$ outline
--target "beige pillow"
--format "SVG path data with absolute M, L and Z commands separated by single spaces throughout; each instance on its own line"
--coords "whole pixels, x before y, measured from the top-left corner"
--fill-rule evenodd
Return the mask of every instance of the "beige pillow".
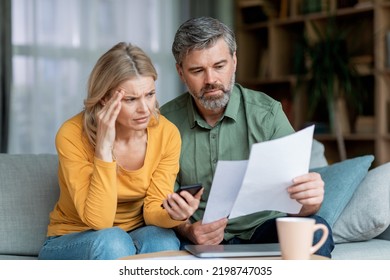
M 387 163 L 370 170 L 356 190 L 351 199 L 333 226 L 333 235 L 335 243 L 340 243 L 356 241 L 363 241 L 371 239 L 382 233 L 390 224 L 390 163 Z

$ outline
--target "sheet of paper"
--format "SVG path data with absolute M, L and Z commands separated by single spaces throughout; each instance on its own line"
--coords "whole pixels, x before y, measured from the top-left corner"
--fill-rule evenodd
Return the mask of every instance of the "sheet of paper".
M 248 160 L 244 160 L 242 161 L 218 161 L 206 208 L 203 218 L 202 223 L 205 224 L 218 220 L 224 217 L 228 217 L 234 204 L 243 181 L 247 166 Z
M 314 127 L 315 126 L 311 126 L 285 137 L 265 142 L 254 144 L 252 148 L 246 171 L 241 188 L 229 217 L 232 218 L 264 210 L 275 210 L 287 213 L 298 213 L 302 206 L 295 200 L 290 199 L 287 189 L 292 183 L 293 178 L 307 173 L 309 169 L 310 158 Z
M 274 210 L 289 213 L 298 213 L 302 205 L 295 200 L 290 199 L 287 189 L 292 183 L 293 178 L 307 173 L 309 169 L 310 158 L 314 126 L 310 126 L 291 135 L 277 139 L 260 143 L 254 144 L 248 161 L 230 161 L 218 162 L 217 167 L 204 216 L 203 223 L 208 223 L 227 216 L 233 218 L 266 210 Z

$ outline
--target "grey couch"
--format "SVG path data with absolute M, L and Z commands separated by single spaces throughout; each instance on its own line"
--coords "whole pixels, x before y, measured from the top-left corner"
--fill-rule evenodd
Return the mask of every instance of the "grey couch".
M 57 177 L 58 161 L 56 155 L 18 155 L 0 154 L 0 259 L 36 259 L 39 251 L 45 239 L 49 217 L 49 213 L 52 209 L 59 196 L 59 190 Z
M 44 241 L 49 220 L 49 214 L 58 198 L 59 192 L 57 177 L 58 160 L 56 155 L 27 155 L 20 155 L 0 154 L 0 259 L 36 259 L 39 251 Z M 378 236 L 367 241 L 357 242 L 349 242 L 337 244 L 333 254 L 333 259 L 390 259 L 390 228 Z M 322 166 L 327 164 L 323 157 L 323 146 L 316 142 L 313 149 L 311 166 Z M 382 210 L 390 217 L 390 207 Z M 381 223 L 382 227 L 388 225 L 386 220 L 386 225 Z M 390 180 L 386 185 L 390 185 Z

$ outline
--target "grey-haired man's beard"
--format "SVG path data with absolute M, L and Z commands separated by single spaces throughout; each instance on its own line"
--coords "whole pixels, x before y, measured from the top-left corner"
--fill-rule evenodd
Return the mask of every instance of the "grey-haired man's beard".
M 205 109 L 212 110 L 223 108 L 225 108 L 229 102 L 231 91 L 233 87 L 235 80 L 235 75 L 233 75 L 231 80 L 230 83 L 227 88 L 220 84 L 210 84 L 205 87 L 201 89 L 200 94 L 196 95 L 190 90 L 189 89 L 190 94 L 194 97 L 194 99 L 198 100 L 199 102 Z M 222 95 L 217 97 L 215 96 L 206 97 L 204 92 L 211 90 L 215 90 L 213 89 L 218 89 L 222 91 Z
M 227 104 L 230 98 L 230 91 L 223 91 L 223 92 L 222 96 L 215 98 L 206 98 L 203 96 L 199 98 L 198 99 L 201 104 L 205 109 L 212 110 L 218 109 L 226 107 Z

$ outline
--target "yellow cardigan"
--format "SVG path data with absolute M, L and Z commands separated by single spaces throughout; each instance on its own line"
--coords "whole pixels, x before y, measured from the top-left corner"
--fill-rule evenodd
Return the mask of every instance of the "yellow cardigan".
M 93 229 L 97 230 L 117 226 L 127 231 L 135 229 L 144 225 L 155 225 L 160 227 L 169 228 L 179 225 L 182 221 L 173 220 L 161 206 L 162 200 L 166 198 L 168 194 L 173 192 L 174 184 L 179 168 L 179 161 L 181 145 L 181 139 L 178 129 L 164 117 L 160 115 L 158 125 L 149 125 L 147 129 L 148 137 L 147 149 L 143 167 L 133 171 L 124 170 L 114 162 L 106 162 L 94 157 L 94 150 L 82 130 L 83 113 L 80 113 L 63 123 L 56 136 L 56 144 L 59 161 L 59 168 L 58 172 L 60 191 L 59 199 L 50 215 L 50 222 L 48 228 L 48 236 L 56 236 Z

